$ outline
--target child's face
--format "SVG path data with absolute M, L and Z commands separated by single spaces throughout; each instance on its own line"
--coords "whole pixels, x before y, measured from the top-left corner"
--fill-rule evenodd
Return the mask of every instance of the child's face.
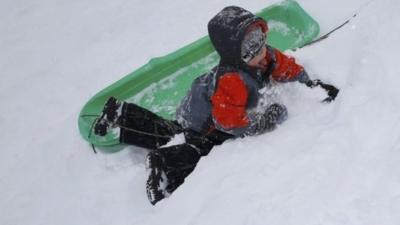
M 254 67 L 259 68 L 263 70 L 266 70 L 267 67 L 266 52 L 267 51 L 266 46 L 263 46 L 263 47 L 259 53 L 258 55 L 257 55 L 247 63 L 250 67 Z

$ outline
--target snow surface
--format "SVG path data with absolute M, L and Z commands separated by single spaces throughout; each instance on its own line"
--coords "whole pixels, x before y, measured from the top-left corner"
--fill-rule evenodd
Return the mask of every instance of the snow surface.
M 400 36 L 400 3 L 396 0 L 365 1 L 359 0 L 341 0 L 333 1 L 305 0 L 299 1 L 309 13 L 320 22 L 322 34 L 341 23 L 360 9 L 359 15 L 325 41 L 292 53 L 307 69 L 313 78 L 319 78 L 337 85 L 341 90 L 339 97 L 331 104 L 320 104 L 325 93 L 318 89 L 311 90 L 299 84 L 287 84 L 279 86 L 278 90 L 289 111 L 289 119 L 275 131 L 261 136 L 232 141 L 214 149 L 209 155 L 201 160 L 197 168 L 174 194 L 154 207 L 148 203 L 145 193 L 146 174 L 144 164 L 146 150 L 129 147 L 115 154 L 93 154 L 91 147 L 78 135 L 77 116 L 82 105 L 99 90 L 145 63 L 152 57 L 164 55 L 205 35 L 207 21 L 226 5 L 237 4 L 255 12 L 273 1 L 201 1 L 187 0 L 165 1 L 115 1 L 3 0 L 0 4 L 0 110 L 2 156 L 0 160 L 0 225 L 77 224 L 175 224 L 218 224 L 321 225 L 400 224 L 400 88 L 400 71 L 397 60 Z

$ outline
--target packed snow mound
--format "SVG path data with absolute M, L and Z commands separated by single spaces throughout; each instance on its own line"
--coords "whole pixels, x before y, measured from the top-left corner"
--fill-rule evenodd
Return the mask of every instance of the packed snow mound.
M 236 4 L 255 12 L 269 2 L 207 1 L 126 2 L 122 0 L 93 2 L 89 1 L 41 1 L 7 1 L 0 3 L 0 66 L 3 72 L 0 84 L 0 98 L 3 105 L 0 111 L 0 124 L 3 129 L 1 137 L 3 152 L 0 162 L 1 224 L 21 225 L 32 224 L 142 224 L 264 224 L 277 225 L 322 224 L 327 225 L 400 224 L 400 196 L 400 95 L 397 57 L 400 47 L 397 43 L 400 38 L 400 4 L 395 0 L 365 1 L 298 1 L 320 22 L 322 34 L 341 23 L 359 9 L 359 14 L 351 22 L 322 42 L 292 53 L 307 70 L 311 76 L 338 86 L 341 90 L 336 100 L 329 104 L 320 103 L 327 94 L 319 88 L 310 89 L 298 83 L 278 84 L 269 92 L 287 106 L 290 118 L 276 130 L 260 136 L 230 141 L 214 149 L 207 157 L 203 157 L 194 171 L 177 191 L 154 207 L 147 201 L 145 189 L 146 172 L 144 166 L 146 150 L 130 147 L 116 154 L 95 154 L 78 133 L 76 121 L 81 105 L 100 89 L 148 61 L 152 57 L 166 54 L 204 35 L 207 21 L 226 5 Z

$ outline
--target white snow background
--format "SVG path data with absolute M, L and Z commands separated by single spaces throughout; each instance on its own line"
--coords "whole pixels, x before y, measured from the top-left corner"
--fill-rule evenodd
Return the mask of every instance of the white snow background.
M 400 51 L 400 2 L 396 0 L 375 0 L 369 3 L 362 0 L 301 0 L 301 4 L 320 24 L 322 34 L 339 25 L 359 10 L 359 15 L 344 27 L 322 42 L 289 54 L 295 55 L 312 76 L 337 85 L 341 91 L 336 101 L 330 104 L 320 104 L 326 93 L 318 89 L 310 89 L 299 84 L 286 84 L 279 87 L 290 114 L 289 119 L 274 132 L 255 137 L 227 142 L 202 159 L 195 170 L 174 194 L 154 207 L 148 203 L 145 193 L 146 172 L 144 166 L 145 150 L 129 147 L 116 154 L 94 154 L 90 146 L 80 137 L 77 127 L 77 117 L 83 104 L 98 91 L 142 65 L 153 57 L 165 55 L 205 35 L 208 20 L 225 6 L 235 4 L 256 12 L 274 1 L 182 0 L 171 1 L 79 0 L 1 0 L 0 5 L 0 142 L 0 225 L 64 225 L 192 224 L 345 225 L 399 225 L 400 219 L 400 72 L 397 55 Z

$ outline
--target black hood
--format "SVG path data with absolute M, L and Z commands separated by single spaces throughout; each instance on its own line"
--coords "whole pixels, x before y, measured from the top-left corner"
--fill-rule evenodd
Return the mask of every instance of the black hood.
M 261 18 L 256 16 L 250 12 L 240 7 L 234 6 L 230 6 L 225 8 L 210 20 L 208 24 L 208 30 L 211 41 L 221 58 L 221 64 L 235 66 L 244 64 L 241 58 L 241 44 L 248 28 L 255 23 L 260 24 L 260 25 L 265 33 L 267 30 L 267 26 L 265 21 Z

